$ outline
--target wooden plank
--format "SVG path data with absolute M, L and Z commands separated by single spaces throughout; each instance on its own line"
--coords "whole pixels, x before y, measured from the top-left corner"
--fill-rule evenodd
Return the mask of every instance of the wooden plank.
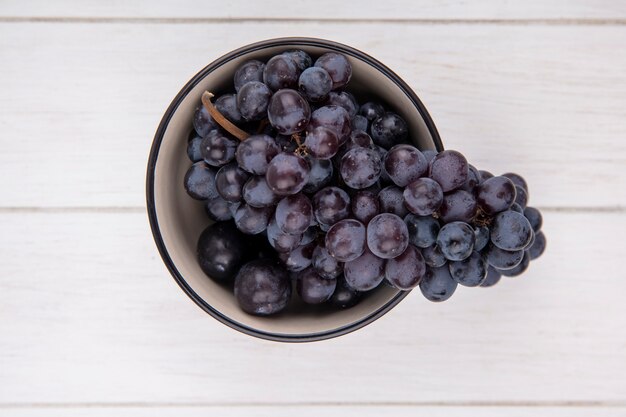
M 544 229 L 548 232 L 549 248 L 543 258 L 532 265 L 524 277 L 505 280 L 492 289 L 459 289 L 452 299 L 442 304 L 429 303 L 416 291 L 382 319 L 350 335 L 323 342 L 296 345 L 262 341 L 237 333 L 207 316 L 182 293 L 159 260 L 143 213 L 11 213 L 0 214 L 0 260 L 3 267 L 0 283 L 0 405 L 31 404 L 223 404 L 400 404 L 489 404 L 622 405 L 626 396 L 626 317 L 623 306 L 626 281 L 621 259 L 626 251 L 626 241 L 614 238 L 616 231 L 626 230 L 626 214 L 546 213 Z
M 626 34 L 626 27 L 426 25 L 287 23 L 257 24 L 160 25 L 156 31 L 153 24 L 0 24 L 0 118 L 2 151 L 0 155 L 0 177 L 16 179 L 0 183 L 1 206 L 143 206 L 145 166 L 151 138 L 167 105 L 188 78 L 210 61 L 231 49 L 259 39 L 292 35 L 322 36 L 356 46 L 385 62 L 414 87 L 430 111 L 447 147 L 462 150 L 477 167 L 499 173 L 512 170 L 526 176 L 531 186 L 532 204 L 543 206 L 570 206 L 601 207 L 626 205 L 626 177 L 621 174 L 626 163 L 626 96 L 622 93 L 626 84 L 626 54 L 618 54 Z
M 422 0 L 394 0 L 390 2 L 368 1 L 359 2 L 358 6 L 351 2 L 341 2 L 330 0 L 318 0 L 314 7 L 303 1 L 294 1 L 270 0 L 262 2 L 239 1 L 225 2 L 210 1 L 200 3 L 189 0 L 178 1 L 174 3 L 138 1 L 132 2 L 65 1 L 50 2 L 38 0 L 25 3 L 18 0 L 4 0 L 0 6 L 0 16 L 19 17 L 47 17 L 144 18 L 169 19 L 173 18 L 246 19 L 348 19 L 388 19 L 395 20 L 418 19 L 457 19 L 466 20 L 505 19 L 622 19 L 626 17 L 626 8 L 623 3 L 606 0 L 597 1 L 587 0 L 562 0 L 547 2 L 533 0 L 522 3 L 505 3 L 494 0 L 484 0 L 468 3 L 459 0 L 442 2 L 434 2 Z

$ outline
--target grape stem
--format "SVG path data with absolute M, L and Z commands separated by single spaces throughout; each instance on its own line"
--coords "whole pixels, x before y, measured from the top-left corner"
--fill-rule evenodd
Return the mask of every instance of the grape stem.
M 250 135 L 246 132 L 242 130 L 232 123 L 223 115 L 219 111 L 210 100 L 215 96 L 211 92 L 205 91 L 201 97 L 202 104 L 214 120 L 224 129 L 229 133 L 237 138 L 241 141 L 243 141 L 249 137 Z
M 294 152 L 296 155 L 303 156 L 303 157 L 308 155 L 307 147 L 302 142 L 302 141 L 301 137 L 299 133 L 295 133 L 290 137 L 296 142 L 297 146 L 296 150 Z

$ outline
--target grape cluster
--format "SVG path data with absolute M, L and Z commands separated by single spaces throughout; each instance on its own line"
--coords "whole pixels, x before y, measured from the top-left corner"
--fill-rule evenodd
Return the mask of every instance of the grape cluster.
M 305 304 L 329 303 L 341 309 L 355 305 L 364 293 L 384 284 L 405 291 L 418 287 L 429 301 L 448 300 L 459 284 L 470 287 L 495 285 L 502 275 L 515 277 L 526 270 L 530 260 L 542 255 L 546 242 L 541 230 L 542 218 L 538 210 L 527 206 L 528 186 L 518 174 L 495 175 L 475 169 L 459 151 L 422 151 L 410 144 L 407 122 L 375 100 L 360 105 L 346 88 L 353 71 L 346 56 L 331 51 L 314 59 L 302 50 L 291 50 L 271 57 L 266 63 L 252 59 L 239 66 L 234 75 L 234 92 L 224 93 L 211 102 L 212 94 L 203 94 L 203 103 L 195 111 L 187 153 L 192 162 L 183 182 L 190 197 L 204 201 L 208 217 L 217 222 L 205 229 L 198 242 L 198 258 L 201 268 L 214 280 L 233 284 L 235 297 L 243 310 L 254 315 L 270 315 L 285 309 L 294 290 Z

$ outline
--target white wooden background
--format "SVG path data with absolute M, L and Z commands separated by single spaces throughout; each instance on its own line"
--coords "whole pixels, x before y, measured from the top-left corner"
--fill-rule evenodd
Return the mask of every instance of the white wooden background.
M 158 415 L 207 416 L 429 415 L 433 416 L 626 415 L 626 209 L 626 3 L 619 0 L 572 0 L 508 2 L 497 0 L 428 2 L 424 0 L 340 2 L 336 0 L 239 2 L 221 1 L 45 1 L 0 0 L 0 416 Z M 382 319 L 353 334 L 321 343 L 294 345 L 261 341 L 235 332 L 207 316 L 182 293 L 166 271 L 153 244 L 144 207 L 144 172 L 151 140 L 162 113 L 182 85 L 199 69 L 229 50 L 261 39 L 292 35 L 324 37 L 355 46 L 394 68 L 418 93 L 432 114 L 447 147 L 462 150 L 477 166 L 499 173 L 506 169 L 526 175 L 531 187 L 531 203 L 543 209 L 549 251 L 520 279 L 506 279 L 494 289 L 460 289 L 448 303 L 431 304 L 415 293 Z

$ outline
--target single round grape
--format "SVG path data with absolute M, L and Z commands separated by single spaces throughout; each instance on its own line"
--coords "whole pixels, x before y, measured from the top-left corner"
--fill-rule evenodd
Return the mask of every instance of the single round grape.
M 520 275 L 527 270 L 530 261 L 530 257 L 527 251 L 526 251 L 522 260 L 517 266 L 511 269 L 505 270 L 497 270 L 503 275 L 509 277 L 514 277 Z
M 213 130 L 202 140 L 201 147 L 201 151 L 203 158 L 207 164 L 217 167 L 221 167 L 234 159 L 236 150 L 239 143 L 238 141 L 217 130 Z
M 428 301 L 438 302 L 445 301 L 451 297 L 457 288 L 457 283 L 453 279 L 447 266 L 435 268 L 427 268 L 424 277 L 419 284 L 421 292 Z
M 476 226 L 474 229 L 475 239 L 474 250 L 479 251 L 486 247 L 490 240 L 490 232 L 488 227 L 484 226 Z
M 321 126 L 331 129 L 336 133 L 339 140 L 339 145 L 342 145 L 349 137 L 351 130 L 351 125 L 350 116 L 346 110 L 342 107 L 334 105 L 327 105 L 317 109 L 311 114 L 308 131 L 320 126 Z
M 318 159 L 330 159 L 336 154 L 339 148 L 339 142 L 337 136 L 333 130 L 322 126 L 319 126 L 307 132 L 306 138 L 304 143 L 310 155 Z
M 397 144 L 405 142 L 408 136 L 408 127 L 403 118 L 396 114 L 391 112 L 386 112 L 385 114 L 373 121 L 370 129 L 372 138 L 376 144 L 388 149 Z
M 542 255 L 545 250 L 546 246 L 546 240 L 545 236 L 542 231 L 535 234 L 535 238 L 534 242 L 530 248 L 526 251 L 528 254 L 531 260 L 536 259 Z
M 481 178 L 482 181 L 480 182 L 483 182 L 490 178 L 493 178 L 494 176 L 491 172 L 484 170 L 479 170 L 479 171 Z
M 516 190 L 516 195 L 515 202 L 521 206 L 523 208 L 527 207 L 528 197 L 527 193 L 522 187 L 518 186 L 515 186 Z
M 266 176 L 266 181 L 274 193 L 281 196 L 296 194 L 301 191 L 308 181 L 309 178 L 310 168 L 305 159 L 300 156 L 294 154 L 280 153 L 272 159 L 268 166 Z
M 313 252 L 316 244 L 313 242 L 306 244 L 302 244 L 290 252 L 284 253 L 278 253 L 279 257 L 287 269 L 292 272 L 298 272 L 307 268 L 311 265 Z
M 442 204 L 444 197 L 443 192 L 439 184 L 435 181 L 429 178 L 420 178 L 407 185 L 403 192 L 404 204 L 408 210 L 415 214 L 422 216 L 429 216 L 438 210 Z
M 325 238 L 325 246 L 329 253 L 336 259 L 341 262 L 348 262 L 355 259 L 361 255 L 365 249 L 366 233 L 365 226 L 357 220 L 351 219 L 345 219 L 336 223 L 329 228 Z
M 193 164 L 188 170 L 184 178 L 184 185 L 187 192 L 191 197 L 198 200 L 211 199 L 219 196 L 216 187 L 216 183 L 215 179 L 216 175 L 216 171 L 202 160 Z
M 273 208 L 257 208 L 250 206 L 247 204 L 241 204 L 234 213 L 233 218 L 238 229 L 244 233 L 253 235 L 258 234 L 266 230 L 270 219 L 273 213 Z
M 212 130 L 216 129 L 218 126 L 217 124 L 210 115 L 204 106 L 201 105 L 196 108 L 192 122 L 194 129 L 200 137 L 204 137 Z
M 282 53 L 284 55 L 288 56 L 293 60 L 297 67 L 299 72 L 301 72 L 305 70 L 311 66 L 313 62 L 311 57 L 305 51 L 301 50 L 293 49 L 295 50 L 289 50 Z
M 244 201 L 251 206 L 259 208 L 273 206 L 277 204 L 280 199 L 271 189 L 263 176 L 252 176 L 244 185 L 242 193 Z
M 480 285 L 480 287 L 489 287 L 493 286 L 499 282 L 501 277 L 501 273 L 500 273 L 494 268 L 490 266 L 489 266 L 487 271 L 487 275 L 485 279 Z
M 351 120 L 351 123 L 352 131 L 360 130 L 361 131 L 367 131 L 369 126 L 369 122 L 365 116 L 360 115 L 356 114 L 358 115 L 353 116 Z
M 392 147 L 387 154 L 384 161 L 386 171 L 393 182 L 400 187 L 404 187 L 421 177 L 428 170 L 428 164 L 423 154 L 412 145 L 400 144 Z
M 513 203 L 509 209 L 516 212 L 523 214 L 524 213 L 524 209 L 517 203 Z
M 409 243 L 420 248 L 426 248 L 435 244 L 440 228 L 439 222 L 431 216 L 417 216 L 409 213 L 404 219 L 405 224 L 406 223 L 409 235 Z
M 332 279 L 322 278 L 311 266 L 300 273 L 296 282 L 296 289 L 298 294 L 303 302 L 309 304 L 319 304 L 329 300 L 335 290 L 336 286 L 337 280 L 333 278 Z
M 249 174 L 241 169 L 236 163 L 231 163 L 220 168 L 216 174 L 215 181 L 217 191 L 221 197 L 227 201 L 234 202 L 238 202 L 242 200 L 243 196 L 243 187 L 248 179 L 249 178 Z
M 527 192 L 528 192 L 528 187 L 526 182 L 524 178 L 518 174 L 514 173 L 506 173 L 501 175 L 508 178 L 513 182 L 515 186 L 518 186 L 522 188 Z
M 202 160 L 203 158 L 201 150 L 201 146 L 203 138 L 197 135 L 193 137 L 188 141 L 187 150 L 187 154 L 189 159 L 193 162 L 197 162 Z
M 363 116 L 370 122 L 371 122 L 383 116 L 385 112 L 384 108 L 381 104 L 374 102 L 368 102 L 360 106 L 359 110 L 359 114 Z
M 214 280 L 224 282 L 231 281 L 235 276 L 247 256 L 246 243 L 246 237 L 239 232 L 231 222 L 220 222 L 208 226 L 201 234 L 197 243 L 197 257 L 200 267 L 208 276 Z
M 381 283 L 385 276 L 385 263 L 386 261 L 374 255 L 367 247 L 364 252 L 357 258 L 345 263 L 344 268 L 344 277 L 348 285 L 352 288 L 358 291 L 368 291 L 374 289 Z
M 300 246 L 302 239 L 302 234 L 290 234 L 283 232 L 276 222 L 275 218 L 271 218 L 267 227 L 267 239 L 269 243 L 277 252 L 282 253 L 290 252 L 299 246 Z
M 436 268 L 444 266 L 446 264 L 447 260 L 437 245 L 434 245 L 429 247 L 422 250 L 422 254 L 425 260 L 425 263 L 430 267 Z
M 230 121 L 235 124 L 239 124 L 245 122 L 237 106 L 237 98 L 235 94 L 224 94 L 216 99 L 214 104 L 217 110 L 225 117 Z
M 321 160 L 310 157 L 305 158 L 310 166 L 310 174 L 307 182 L 303 189 L 304 192 L 309 193 L 314 193 L 316 192 L 325 186 L 331 181 L 334 171 L 332 162 L 328 160 Z
M 343 107 L 347 111 L 352 119 L 357 113 L 359 106 L 354 96 L 350 93 L 345 91 L 340 92 L 336 92 L 332 91 L 334 92 L 329 93 L 327 103 L 329 105 L 335 105 Z
M 426 271 L 426 265 L 422 253 L 410 244 L 402 254 L 393 259 L 389 259 L 386 263 L 385 270 L 385 278 L 393 287 L 402 290 L 409 290 L 417 287 L 425 275 Z
M 299 74 L 298 68 L 294 60 L 289 55 L 276 55 L 268 60 L 263 71 L 263 81 L 268 87 L 274 91 L 287 88 L 295 88 L 297 85 Z
M 286 307 L 291 297 L 291 283 L 287 271 L 275 262 L 270 260 L 260 259 L 245 264 L 240 270 L 235 279 L 234 294 L 240 307 L 246 312 L 250 314 L 264 316 L 278 313 Z
M 488 264 L 499 270 L 511 269 L 517 266 L 522 261 L 524 254 L 523 250 L 513 251 L 505 251 L 492 244 L 490 244 L 484 251 Z
M 346 146 L 350 148 L 357 146 L 370 149 L 377 150 L 377 146 L 373 142 L 370 136 L 365 131 L 361 130 L 353 130 L 350 135 L 349 139 L 346 143 Z
M 275 215 L 276 221 L 281 230 L 286 233 L 293 234 L 300 234 L 305 232 L 310 225 L 313 214 L 313 208 L 311 202 L 307 196 L 301 193 L 285 197 L 277 204 Z
M 380 211 L 383 213 L 391 213 L 403 218 L 409 213 L 406 207 L 403 192 L 400 188 L 392 185 L 384 188 L 379 192 L 378 197 L 380 205 Z
M 328 72 L 333 82 L 333 89 L 339 88 L 345 85 L 350 81 L 352 74 L 352 68 L 347 58 L 343 54 L 332 52 L 328 52 L 319 57 L 315 62 L 314 66 L 323 68 Z
M 317 245 L 313 251 L 312 266 L 321 277 L 327 279 L 333 279 L 338 277 L 344 271 L 343 263 L 339 262 L 332 256 L 330 254 L 323 245 Z
M 236 203 L 229 202 L 218 196 L 212 199 L 207 200 L 205 206 L 206 211 L 209 218 L 215 221 L 224 221 L 231 220 L 234 212 L 233 207 Z
M 371 219 L 380 213 L 380 204 L 376 192 L 369 190 L 363 190 L 356 192 L 351 201 L 351 209 L 353 214 L 356 219 L 367 225 Z
M 434 150 L 426 149 L 428 150 L 422 150 L 422 153 L 426 159 L 430 167 L 430 164 L 435 157 L 438 153 L 438 151 Z
M 458 283 L 464 286 L 471 287 L 479 286 L 486 279 L 488 266 L 487 262 L 479 252 L 473 251 L 469 257 L 462 261 L 453 261 L 448 264 L 451 276 Z
M 343 180 L 349 187 L 356 189 L 361 189 L 366 188 L 374 184 L 380 176 L 381 170 L 381 162 L 379 154 L 374 150 L 358 147 L 349 150 L 342 158 L 340 165 L 340 173 Z
M 441 228 L 437 238 L 437 244 L 445 257 L 451 261 L 462 261 L 471 255 L 474 245 L 475 238 L 473 229 L 466 223 L 457 221 L 457 222 L 448 223 Z
M 256 175 L 265 175 L 268 165 L 273 158 L 280 153 L 280 148 L 273 138 L 267 135 L 261 134 L 259 135 L 253 135 L 240 143 L 236 151 L 236 156 L 237 162 L 242 169 Z
M 467 181 L 469 174 L 469 166 L 465 157 L 459 152 L 452 150 L 446 150 L 439 153 L 430 163 L 429 177 L 439 183 L 444 193 L 451 191 L 462 186 Z
M 313 198 L 314 214 L 318 222 L 327 225 L 331 226 L 339 221 L 348 217 L 350 208 L 350 199 L 347 193 L 340 188 L 332 186 L 324 188 L 316 193 Z
M 280 134 L 289 135 L 303 131 L 307 126 L 311 117 L 311 110 L 308 103 L 297 91 L 290 89 L 283 89 L 278 91 L 271 97 L 267 112 L 270 123 Z
M 257 60 L 249 60 L 240 65 L 236 71 L 234 77 L 234 86 L 236 91 L 239 92 L 240 88 L 250 81 L 263 82 L 263 71 L 266 65 L 262 62 Z
M 528 244 L 532 237 L 532 228 L 529 222 L 522 214 L 509 210 L 500 213 L 495 217 L 491 226 L 491 239 L 492 243 L 501 249 L 512 251 L 522 250 Z
M 330 300 L 331 305 L 337 308 L 344 309 L 352 307 L 358 303 L 360 299 L 360 292 L 357 291 L 349 286 L 346 282 L 344 277 L 340 276 L 337 280 L 336 288 Z
M 260 120 L 266 117 L 270 98 L 273 92 L 262 82 L 255 81 L 251 81 L 242 86 L 237 94 L 237 106 L 240 113 L 245 120 L 250 121 Z
M 468 192 L 473 193 L 476 186 L 482 182 L 482 177 L 481 179 L 480 172 L 473 165 L 469 164 L 468 167 L 468 177 L 466 181 L 460 188 L 461 189 Z
M 532 227 L 535 232 L 537 232 L 541 229 L 543 221 L 542 216 L 539 210 L 533 207 L 525 207 L 523 214 L 528 220 Z
M 332 88 L 332 79 L 325 69 L 318 67 L 310 67 L 303 71 L 300 75 L 298 82 L 298 88 L 302 95 L 310 102 L 320 102 L 326 100 Z
M 405 251 L 409 243 L 409 235 L 407 226 L 401 218 L 396 215 L 388 213 L 383 213 L 374 217 L 369 223 L 367 227 L 367 243 L 370 250 L 377 256 L 384 259 L 391 259 L 397 257 Z
M 473 195 L 466 191 L 460 189 L 444 195 L 443 202 L 439 210 L 440 219 L 445 223 L 456 221 L 460 221 L 470 223 L 476 214 L 477 210 L 477 204 Z

